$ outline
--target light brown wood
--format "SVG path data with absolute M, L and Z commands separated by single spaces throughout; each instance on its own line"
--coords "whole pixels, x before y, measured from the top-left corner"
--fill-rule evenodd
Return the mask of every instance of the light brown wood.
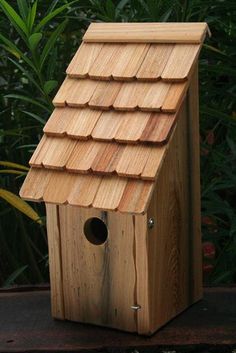
M 107 80 L 111 78 L 112 76 L 112 71 L 119 59 L 124 47 L 124 45 L 120 44 L 104 44 L 101 51 L 100 52 L 89 71 L 89 77 L 94 79 L 103 80 Z
M 77 175 L 75 174 L 70 174 L 59 171 L 51 171 L 50 174 L 50 178 L 48 183 L 44 191 L 43 198 L 44 202 L 47 203 L 62 204 L 66 204 L 68 199 L 68 196 L 76 181 Z
M 41 158 L 41 156 L 39 159 L 39 157 L 41 153 L 41 151 L 43 147 L 46 142 L 47 138 L 46 135 L 43 135 L 34 152 L 29 161 L 29 165 L 32 166 L 34 166 L 39 167 L 37 166 L 41 164 L 37 161 L 42 159 Z
M 143 181 L 139 180 L 133 180 L 129 179 L 128 181 L 122 197 L 119 204 L 118 210 L 121 212 L 131 213 L 144 214 L 146 211 L 149 204 L 150 200 L 154 187 L 154 182 Z
M 137 332 L 140 334 L 146 334 L 149 332 L 150 318 L 150 312 L 151 310 L 149 300 L 149 277 L 148 254 L 148 232 L 147 225 L 148 223 L 147 214 L 142 215 L 134 216 L 135 226 L 135 256 L 136 272 L 137 276 L 136 278 L 137 298 L 136 300 L 138 305 L 141 307 L 137 312 Z
M 105 110 L 110 108 L 115 100 L 117 95 L 122 87 L 122 83 L 118 82 L 111 81 L 109 82 L 101 82 L 98 84 L 96 89 L 92 97 L 89 102 L 89 106 L 93 108 L 105 109 Z
M 147 53 L 149 46 L 145 44 L 127 44 L 122 50 L 122 52 L 120 57 L 112 71 L 112 77 L 117 80 L 130 80 L 134 78 Z
M 124 150 L 120 158 L 116 168 L 116 172 L 121 176 L 125 176 L 134 177 L 138 178 L 141 175 L 149 155 L 151 150 L 151 147 L 144 146 L 140 145 L 127 145 Z
M 41 201 L 42 201 L 43 197 L 44 191 L 49 181 L 50 175 L 46 170 L 40 169 L 31 168 L 27 175 L 23 184 L 20 190 L 20 196 L 24 199 L 36 202 Z
M 100 142 L 100 143 L 90 140 L 88 141 L 78 141 L 74 150 L 74 152 L 69 159 L 66 165 L 66 169 L 69 171 L 85 173 L 89 172 L 90 169 L 92 164 L 95 159 L 101 148 L 105 147 L 105 144 Z
M 114 111 L 110 111 L 108 112 L 104 111 L 100 117 L 96 125 L 93 130 L 91 135 L 93 139 L 98 140 L 113 140 L 119 127 L 123 120 L 123 113 L 121 113 Z
M 99 83 L 99 81 L 92 80 L 86 79 L 71 79 L 69 80 L 73 80 L 73 85 L 72 85 L 70 90 L 68 89 L 66 93 L 65 99 L 67 104 L 72 107 L 85 107 L 88 103 L 92 96 L 96 88 Z
M 158 83 L 153 83 L 149 84 L 149 88 L 146 92 L 146 93 L 143 97 L 140 95 L 138 103 L 138 107 L 143 110 L 146 111 L 160 111 L 163 104 L 168 94 L 168 93 L 170 86 L 169 84 L 162 82 L 156 82 Z
M 82 43 L 72 60 L 68 67 L 66 71 L 67 75 L 71 77 L 79 78 L 80 77 L 86 77 L 88 74 L 89 70 L 93 64 L 95 60 L 99 54 L 103 46 L 103 44 L 95 44 L 97 43 L 90 44 L 86 43 Z
M 170 88 L 166 97 L 163 104 L 162 105 L 161 109 L 163 112 L 172 113 L 178 111 L 178 110 L 180 107 L 186 93 L 188 86 L 188 82 L 183 82 L 185 83 L 179 83 L 171 84 Z
M 140 138 L 140 141 L 145 142 L 150 142 L 163 144 L 163 143 L 167 142 L 168 138 L 177 118 L 177 113 L 175 114 L 152 113 L 149 118 Z
M 48 246 L 49 258 L 50 280 L 51 306 L 51 312 L 53 317 L 59 319 L 65 319 L 64 305 L 63 284 L 62 266 L 61 241 L 60 227 L 58 226 L 59 220 L 59 210 L 57 205 L 46 204 L 47 224 L 47 232 Z
M 153 80 L 154 81 L 160 79 L 164 68 L 175 45 L 171 44 L 151 44 L 148 51 L 146 56 L 142 63 L 142 64 L 139 69 L 136 76 L 138 80 L 145 80 L 149 81 Z
M 53 136 L 62 136 L 66 134 L 68 126 L 70 126 L 70 125 L 73 120 L 73 116 L 76 111 L 67 107 L 63 108 L 56 108 L 53 112 L 43 129 L 43 130 L 46 135 Z
M 86 139 L 90 137 L 93 130 L 102 113 L 102 111 L 97 110 L 93 110 L 85 108 L 79 109 L 77 107 L 76 111 L 67 127 L 66 132 L 69 137 L 82 139 Z
M 176 44 L 163 71 L 161 76 L 163 80 L 168 81 L 182 81 L 187 79 L 191 69 L 198 57 L 199 52 L 202 46 L 195 44 Z
M 122 329 L 132 332 L 135 332 L 137 328 L 136 316 L 131 307 L 134 303 L 136 280 L 136 276 L 135 261 L 133 255 L 133 251 L 135 244 L 135 233 L 133 220 L 131 215 L 120 215 L 117 213 L 107 213 L 107 217 L 104 216 L 104 212 L 100 212 L 94 209 L 84 209 L 68 206 L 59 206 L 60 224 L 57 226 L 60 228 L 62 245 L 63 290 L 65 305 L 65 317 L 70 320 L 90 323 Z M 104 244 L 97 246 L 92 244 L 85 238 L 83 230 L 85 221 L 93 217 L 98 217 L 106 222 L 109 232 L 108 240 Z
M 201 221 L 201 201 L 200 178 L 200 145 L 199 122 L 199 108 L 198 85 L 198 67 L 196 66 L 194 71 L 187 98 L 188 120 L 188 147 L 189 151 L 190 185 L 191 194 L 190 192 L 190 220 L 191 218 L 190 232 L 192 240 L 190 243 L 190 255 L 192 271 L 190 273 L 190 288 L 191 292 L 190 295 L 193 302 L 194 302 L 202 298 L 203 294 L 202 281 L 202 254 Z
M 67 77 L 66 77 L 59 89 L 56 95 L 53 100 L 53 103 L 55 107 L 65 107 L 66 105 L 66 99 L 68 95 L 68 92 L 71 92 L 77 84 L 77 80 Z
M 62 170 L 64 169 L 69 158 L 73 153 L 73 151 L 76 145 L 76 141 L 68 138 L 49 137 L 47 138 L 47 142 L 45 145 L 45 150 L 43 147 L 41 154 L 42 158 L 41 162 L 44 167 L 47 168 Z
M 148 43 L 201 43 L 204 39 L 208 28 L 206 23 L 177 23 L 174 22 L 170 23 L 91 23 L 83 38 L 83 42 L 115 42 Z
M 127 112 L 122 114 L 122 118 L 123 117 L 115 135 L 115 140 L 121 142 L 129 143 L 132 142 L 138 142 L 147 123 L 149 119 L 150 115 L 149 113 L 137 112 Z
M 124 191 L 127 182 L 125 178 L 113 177 L 103 177 L 103 179 L 100 185 L 94 201 L 93 203 L 93 207 L 100 209 L 107 210 L 116 210 L 118 207 Z
M 162 161 L 164 160 L 165 153 L 166 155 L 167 148 L 166 146 L 162 146 L 160 147 L 152 147 L 150 153 L 148 157 L 144 168 L 141 175 L 141 178 L 147 180 L 152 180 L 156 179 L 159 171 L 160 171 L 162 165 Z
M 77 206 L 88 207 L 92 206 L 94 199 L 100 184 L 102 180 L 102 177 L 97 176 L 93 175 L 77 175 L 77 177 L 73 187 L 70 191 L 67 200 L 68 200 L 68 204 Z
M 108 174 L 113 173 L 114 173 L 118 162 L 120 159 L 124 148 L 125 147 L 118 144 L 111 143 L 107 143 L 104 147 L 99 150 L 99 152 L 96 157 L 91 166 L 91 170 L 96 173 Z

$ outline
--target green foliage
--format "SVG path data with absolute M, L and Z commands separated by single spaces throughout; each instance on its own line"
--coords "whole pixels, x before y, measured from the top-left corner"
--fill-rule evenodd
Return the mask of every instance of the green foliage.
M 235 2 L 231 0 L 113 0 L 82 0 L 69 2 L 68 0 L 54 0 L 50 2 L 30 0 L 22 0 L 12 1 L 0 0 L 0 101 L 1 105 L 0 120 L 0 154 L 2 160 L 14 162 L 19 165 L 0 164 L 0 174 L 1 188 L 17 195 L 25 170 L 18 167 L 26 165 L 42 133 L 42 129 L 52 109 L 51 101 L 56 89 L 63 79 L 65 70 L 71 58 L 77 49 L 84 31 L 91 21 L 151 22 L 156 21 L 204 21 L 208 22 L 213 35 L 205 44 L 200 57 L 200 92 L 202 195 L 202 223 L 203 241 L 214 245 L 216 250 L 213 255 L 204 257 L 205 280 L 213 284 L 236 282 L 236 213 L 235 209 L 236 191 L 236 111 L 235 103 L 236 83 L 236 54 L 235 41 L 236 33 Z M 44 210 L 42 205 L 32 205 L 36 213 L 41 215 L 42 225 L 30 220 L 3 200 L 0 204 L 0 283 L 7 285 L 14 283 L 32 283 L 48 280 L 47 257 L 47 247 L 44 223 Z

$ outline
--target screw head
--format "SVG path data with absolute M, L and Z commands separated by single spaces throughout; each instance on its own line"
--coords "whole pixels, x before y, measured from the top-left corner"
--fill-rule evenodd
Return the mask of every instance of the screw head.
M 131 309 L 136 311 L 141 309 L 141 306 L 139 305 L 133 305 L 132 304 Z
M 154 227 L 154 219 L 153 218 L 149 218 L 148 223 L 148 228 L 151 229 Z

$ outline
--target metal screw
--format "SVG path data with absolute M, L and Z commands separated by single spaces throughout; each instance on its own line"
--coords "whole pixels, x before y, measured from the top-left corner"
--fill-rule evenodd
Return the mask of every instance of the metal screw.
M 136 310 L 136 311 L 141 309 L 141 306 L 139 305 L 133 305 L 132 304 L 131 309 Z
M 154 227 L 154 219 L 153 218 L 149 218 L 148 223 L 148 228 L 151 229 Z

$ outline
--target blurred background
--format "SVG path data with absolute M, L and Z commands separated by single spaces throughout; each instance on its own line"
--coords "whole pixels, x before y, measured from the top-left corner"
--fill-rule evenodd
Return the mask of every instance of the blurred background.
M 70 1 L 56 0 L 50 1 L 36 0 L 0 0 L 0 286 L 5 287 L 16 284 L 31 284 L 48 282 L 48 256 L 44 206 L 40 204 L 26 203 L 18 197 L 19 189 L 27 172 L 30 157 L 41 137 L 43 127 L 53 109 L 51 101 L 64 78 L 66 68 L 81 42 L 83 34 L 91 21 L 103 22 L 208 22 L 213 37 L 206 40 L 201 53 L 199 66 L 200 94 L 201 173 L 202 202 L 203 273 L 205 284 L 215 285 L 236 282 L 236 99 L 236 2 L 228 0 L 172 0 L 80 0 Z

